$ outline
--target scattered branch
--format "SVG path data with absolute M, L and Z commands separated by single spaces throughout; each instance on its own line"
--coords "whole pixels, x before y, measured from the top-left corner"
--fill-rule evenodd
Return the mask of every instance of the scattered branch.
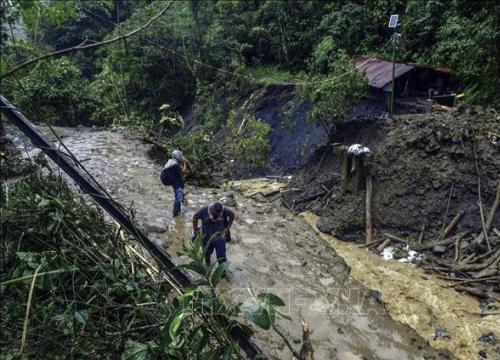
M 87 40 L 85 40 L 80 44 L 75 46 L 44 54 L 34 58 L 29 59 L 12 68 L 4 73 L 0 75 L 0 79 L 3 79 L 13 74 L 19 70 L 39 61 L 47 58 L 72 52 L 101 46 L 110 44 L 123 39 L 124 40 L 129 37 L 130 37 L 143 30 L 149 26 L 164 14 L 169 8 L 172 5 L 173 1 L 171 1 L 157 14 L 151 18 L 148 22 L 136 29 L 125 34 L 117 36 L 107 40 L 90 44 L 86 44 Z
M 478 180 L 477 179 L 478 197 L 478 205 L 480 213 L 481 224 L 483 231 L 484 237 L 486 240 L 488 248 L 491 252 L 491 246 L 489 242 L 488 233 L 485 222 L 482 205 L 481 186 L 480 174 L 479 169 L 477 155 L 475 143 L 474 144 L 473 148 L 474 154 L 475 167 L 476 171 Z

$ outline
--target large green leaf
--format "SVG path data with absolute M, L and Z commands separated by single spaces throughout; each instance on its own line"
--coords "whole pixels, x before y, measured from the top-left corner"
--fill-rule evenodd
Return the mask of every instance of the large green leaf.
M 182 323 L 182 321 L 187 314 L 183 312 L 178 312 L 171 321 L 169 327 L 169 334 L 172 340 L 176 339 L 177 335 L 177 333 Z
M 279 316 L 287 320 L 293 321 L 292 320 L 292 318 L 287 314 L 281 312 L 275 309 L 276 313 L 280 315 Z
M 211 285 L 214 287 L 218 284 L 221 278 L 224 274 L 229 266 L 229 261 L 228 263 L 227 261 L 223 263 L 218 265 L 214 272 L 212 273 L 211 280 Z
M 82 310 L 76 311 L 74 314 L 74 318 L 80 323 L 84 325 L 86 325 L 85 324 L 89 318 L 89 315 L 88 310 L 84 309 Z
M 121 356 L 121 360 L 151 360 L 157 357 L 158 344 L 154 342 L 141 343 L 130 340 L 128 340 L 126 344 L 125 350 Z
M 251 321 L 255 324 L 263 329 L 267 330 L 270 328 L 271 322 L 268 312 L 261 304 L 257 303 L 248 308 L 243 311 L 245 319 Z
M 257 299 L 266 304 L 272 305 L 275 306 L 285 306 L 285 304 L 283 300 L 279 297 L 278 296 L 271 293 L 262 293 L 257 296 Z
M 190 262 L 192 263 L 178 265 L 179 268 L 182 268 L 191 270 L 201 275 L 205 275 L 206 271 L 206 269 L 202 263 L 194 262 Z

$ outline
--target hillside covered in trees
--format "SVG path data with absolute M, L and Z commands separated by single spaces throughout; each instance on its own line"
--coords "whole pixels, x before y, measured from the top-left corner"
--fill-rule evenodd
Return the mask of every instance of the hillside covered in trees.
M 128 234 L 51 164 L 1 114 L 1 264 L 2 350 L 7 349 L 7 358 L 42 357 L 148 359 L 241 359 L 251 333 L 269 358 L 323 359 L 392 358 L 464 359 L 494 357 L 500 349 L 492 329 L 499 299 L 500 219 L 500 133 L 500 6 L 493 0 L 298 0 L 288 1 L 266 0 L 1 0 L 0 94 L 51 135 L 61 153 L 71 151 L 105 187 L 129 217 L 195 280 L 185 289 L 153 262 L 133 231 Z M 202 244 L 188 242 L 191 218 L 198 208 L 218 199 L 236 211 L 235 242 L 228 246 L 231 265 L 206 266 Z M 195 170 L 187 176 L 189 199 L 179 220 L 166 215 L 167 194 L 157 175 L 174 149 L 181 149 Z M 427 78 L 419 97 L 400 99 L 389 113 L 392 61 L 411 72 L 418 68 Z M 366 165 L 355 189 L 347 189 L 346 173 L 356 168 L 348 149 L 351 144 L 367 149 Z M 442 76 L 454 96 L 451 106 L 432 102 L 434 77 Z M 418 265 L 405 268 L 382 262 L 388 247 L 393 259 Z M 235 290 L 244 289 L 244 301 L 227 302 Z M 387 27 L 390 15 L 400 15 L 396 29 Z M 361 304 L 337 290 L 346 289 L 362 299 Z M 409 78 L 394 87 L 402 93 L 409 87 Z M 282 299 L 272 289 L 294 289 Z M 375 87 L 377 76 L 388 78 Z
M 167 104 L 170 110 L 183 113 L 194 105 L 207 131 L 213 131 L 226 124 L 221 114 L 244 96 L 257 86 L 333 77 L 337 67 L 346 66 L 346 60 L 355 55 L 376 55 L 390 59 L 392 48 L 388 44 L 391 32 L 387 26 L 389 14 L 400 14 L 400 43 L 396 56 L 397 60 L 445 66 L 453 70 L 456 80 L 471 102 L 489 106 L 498 105 L 498 16 L 498 11 L 493 1 L 387 0 L 353 2 L 349 1 L 176 1 L 160 19 L 137 35 L 111 45 L 50 58 L 18 72 L 15 78 L 4 79 L 3 92 L 23 108 L 36 107 L 42 116 L 55 123 L 109 125 L 113 123 L 140 124 L 145 127 L 160 126 L 162 117 L 161 106 Z M 2 72 L 30 57 L 79 45 L 83 42 L 91 43 L 123 34 L 145 23 L 166 5 L 167 1 L 96 1 L 61 1 L 47 2 L 10 0 L 2 3 Z M 15 81 L 22 81 L 25 92 L 18 87 Z M 28 97 L 38 97 L 37 103 L 28 101 Z

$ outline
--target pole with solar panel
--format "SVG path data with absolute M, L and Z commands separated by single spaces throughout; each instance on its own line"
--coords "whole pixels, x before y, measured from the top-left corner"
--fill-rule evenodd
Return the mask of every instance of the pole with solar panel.
M 399 15 L 390 15 L 389 23 L 388 28 L 393 29 L 393 33 L 391 37 L 392 41 L 393 48 L 392 59 L 392 76 L 391 91 L 389 113 L 389 115 L 392 119 L 393 113 L 394 100 L 395 86 L 395 65 L 396 49 L 397 45 L 400 35 L 395 31 L 397 26 L 399 25 Z

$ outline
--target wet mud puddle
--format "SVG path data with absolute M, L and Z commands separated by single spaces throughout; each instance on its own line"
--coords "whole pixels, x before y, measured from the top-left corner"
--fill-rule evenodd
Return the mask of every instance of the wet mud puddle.
M 57 128 L 66 145 L 108 191 L 126 207 L 133 205 L 138 222 L 146 232 L 175 258 L 182 247 L 182 242 L 191 234 L 191 217 L 196 210 L 214 200 L 224 198 L 226 202 L 238 214 L 232 229 L 233 243 L 228 245 L 228 258 L 231 263 L 229 277 L 222 285 L 223 291 L 229 291 L 233 301 L 244 302 L 251 298 L 248 292 L 249 284 L 257 292 L 270 291 L 284 298 L 293 321 L 280 320 L 278 325 L 295 347 L 299 349 L 301 340 L 300 318 L 304 319 L 313 331 L 311 337 L 316 359 L 442 359 L 454 357 L 430 347 L 424 339 L 408 326 L 391 319 L 381 302 L 379 292 L 367 290 L 360 276 L 350 277 L 350 268 L 329 243 L 302 218 L 294 216 L 276 204 L 259 202 L 244 196 L 236 186 L 220 189 L 186 186 L 188 204 L 184 206 L 182 216 L 173 220 L 171 214 L 173 197 L 170 189 L 160 185 L 159 178 L 161 167 L 148 157 L 149 146 L 118 132 Z M 273 332 L 257 331 L 256 340 L 270 358 L 291 359 L 291 353 Z M 402 297 L 401 302 L 409 302 L 409 297 Z M 379 288 L 370 282 L 370 288 Z

